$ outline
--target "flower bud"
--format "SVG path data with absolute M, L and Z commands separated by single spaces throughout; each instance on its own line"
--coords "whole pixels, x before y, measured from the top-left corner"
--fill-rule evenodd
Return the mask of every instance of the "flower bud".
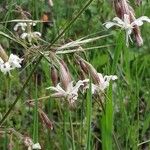
M 135 38 L 136 42 L 139 47 L 143 45 L 143 41 L 140 30 L 138 26 L 136 26 L 133 30 L 133 31 Z
M 58 73 L 55 67 L 53 65 L 51 68 L 51 79 L 54 86 L 56 86 L 58 82 Z
M 88 74 L 89 72 L 93 80 L 93 83 L 98 84 L 100 83 L 100 80 L 98 74 L 96 70 L 91 64 L 84 60 L 85 59 L 80 58 L 80 64 L 83 64 L 81 66 L 83 67 L 81 68 L 85 68 L 83 70 L 84 72 Z M 82 66 L 83 65 L 84 63 L 84 66 Z M 84 71 L 84 70 L 85 70 L 86 71 Z
M 62 85 L 62 88 L 63 86 L 64 90 L 67 90 L 67 88 L 69 84 L 71 81 L 71 76 L 69 72 L 68 68 L 64 62 L 64 61 L 61 60 L 59 64 L 60 70 L 60 81 Z
M 113 0 L 113 3 L 117 16 L 122 19 L 124 18 L 124 14 L 125 14 L 129 15 L 130 13 L 129 9 L 129 5 L 126 0 Z
M 83 71 L 87 74 L 88 74 L 88 69 L 85 63 L 81 60 L 80 61 L 80 65 Z
M 0 44 L 0 58 L 5 62 L 9 61 L 8 60 L 8 56 L 2 46 Z
M 45 113 L 45 111 L 44 113 L 42 109 L 39 109 L 39 115 L 42 122 L 47 128 L 52 130 L 53 129 L 53 125 L 49 118 L 48 117 Z

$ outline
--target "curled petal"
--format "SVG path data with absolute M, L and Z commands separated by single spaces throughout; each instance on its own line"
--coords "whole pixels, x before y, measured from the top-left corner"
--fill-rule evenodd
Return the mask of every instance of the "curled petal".
M 26 38 L 28 35 L 28 33 L 24 32 L 26 33 L 22 33 L 20 37 L 22 39 L 26 39 Z
M 32 35 L 33 33 L 33 37 L 41 37 L 41 33 L 39 32 L 33 32 Z
M 17 23 L 14 27 L 14 31 L 17 31 L 20 26 L 23 32 L 24 30 L 25 32 L 25 29 L 27 25 L 26 23 Z
M 134 25 L 141 26 L 143 25 L 144 21 L 150 23 L 150 18 L 147 17 L 147 16 L 143 16 L 139 18 L 132 22 L 133 27 Z

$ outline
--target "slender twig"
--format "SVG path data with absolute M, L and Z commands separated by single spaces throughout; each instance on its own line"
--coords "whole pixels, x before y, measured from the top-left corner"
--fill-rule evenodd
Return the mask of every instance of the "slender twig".
M 138 147 L 142 145 L 150 142 L 150 140 L 148 140 L 143 142 L 142 142 L 137 145 Z

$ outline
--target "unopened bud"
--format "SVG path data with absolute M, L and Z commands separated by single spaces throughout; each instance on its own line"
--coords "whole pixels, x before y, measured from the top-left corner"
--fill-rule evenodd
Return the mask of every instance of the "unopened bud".
M 80 65 L 83 71 L 87 74 L 88 74 L 88 69 L 85 63 L 81 60 L 80 61 Z
M 0 44 L 0 58 L 5 62 L 9 61 L 8 60 L 8 56 L 2 46 Z
M 58 73 L 55 67 L 53 65 L 51 68 L 51 79 L 54 86 L 56 86 L 58 82 Z
M 124 14 L 125 14 L 129 15 L 130 13 L 129 9 L 129 5 L 126 0 L 113 0 L 113 3 L 117 16 L 122 19 L 124 18 Z
M 45 113 L 45 111 L 44 113 L 42 109 L 39 109 L 39 115 L 42 122 L 47 128 L 52 130 L 53 129 L 53 125 L 49 118 L 48 117 Z
M 85 65 L 85 69 L 86 67 L 88 71 L 88 74 L 89 72 L 93 80 L 93 83 L 98 84 L 100 83 L 100 80 L 97 72 L 95 68 L 89 63 L 83 59 L 81 57 L 80 62 L 83 62 L 81 63 Z
M 143 41 L 140 30 L 138 26 L 136 26 L 133 30 L 133 31 L 135 38 L 136 42 L 139 47 L 143 45 Z
M 62 85 L 62 88 L 63 86 L 64 90 L 67 90 L 67 88 L 69 84 L 71 81 L 71 76 L 69 72 L 68 68 L 64 62 L 65 61 L 60 61 L 59 66 L 60 64 L 60 81 Z

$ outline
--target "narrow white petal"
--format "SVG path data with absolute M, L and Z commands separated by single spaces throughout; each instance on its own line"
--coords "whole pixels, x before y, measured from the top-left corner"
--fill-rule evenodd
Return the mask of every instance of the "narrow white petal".
M 121 27 L 120 24 L 112 22 L 107 22 L 103 24 L 105 25 L 104 26 L 108 29 L 114 26 L 118 26 Z
M 134 25 L 141 26 L 143 25 L 144 21 L 150 23 L 150 18 L 147 17 L 147 16 L 143 16 L 133 21 L 132 23 L 133 27 Z
M 80 80 L 79 80 L 73 88 L 72 91 L 72 93 L 77 94 L 78 91 L 81 85 L 84 85 L 84 81 Z
M 33 33 L 34 37 L 41 37 L 41 33 L 39 32 L 33 32 L 32 35 Z
M 119 17 L 115 17 L 114 19 L 113 17 L 113 21 L 116 21 L 118 24 L 123 25 L 124 25 L 124 21 L 122 21 Z

